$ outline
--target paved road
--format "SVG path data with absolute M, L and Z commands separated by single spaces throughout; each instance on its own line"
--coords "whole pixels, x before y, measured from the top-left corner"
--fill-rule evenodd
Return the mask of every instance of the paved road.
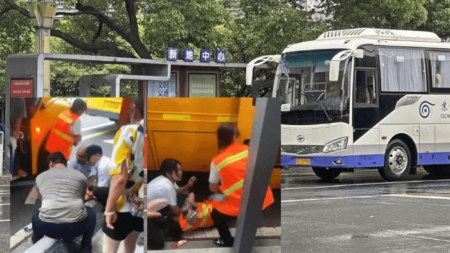
M 103 150 L 104 155 L 110 157 L 112 153 L 112 145 L 115 133 L 116 128 L 114 123 L 108 119 L 100 117 L 92 117 L 88 115 L 82 115 L 81 118 L 82 132 L 82 136 L 83 140 L 79 144 L 79 146 L 88 146 L 94 144 L 101 146 Z M 76 154 L 76 148 L 74 148 L 72 152 L 72 156 Z
M 369 170 L 360 170 L 355 173 L 342 174 L 333 183 L 324 183 L 309 169 L 291 169 L 282 175 L 282 252 L 418 252 L 449 252 L 450 244 L 450 177 L 445 178 L 430 178 L 424 170 L 419 169 L 417 175 L 411 175 L 407 180 L 400 182 L 386 182 L 379 175 L 377 171 Z
M 31 217 L 33 212 L 37 209 L 40 204 L 40 199 L 33 201 L 37 195 L 34 189 L 35 180 L 22 181 L 20 180 L 11 182 L 11 192 L 12 200 L 11 207 L 15 210 L 12 215 L 11 230 L 11 234 L 14 234 L 19 231 L 31 223 Z M 83 140 L 79 145 L 88 145 L 95 144 L 100 145 L 103 149 L 103 153 L 108 156 L 111 156 L 112 150 L 112 143 L 116 128 L 113 122 L 108 119 L 97 117 L 92 117 L 84 114 L 81 119 Z M 29 202 L 26 205 L 27 197 Z M 75 153 L 76 149 L 72 151 Z
M 10 220 L 10 191 L 9 184 L 5 185 L 0 185 L 0 249 L 5 249 L 9 248 L 9 242 L 10 226 L 9 228 Z

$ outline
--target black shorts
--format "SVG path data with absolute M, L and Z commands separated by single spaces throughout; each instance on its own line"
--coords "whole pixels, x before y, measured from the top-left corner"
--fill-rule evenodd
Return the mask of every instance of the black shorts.
M 114 230 L 107 228 L 106 224 L 105 219 L 103 220 L 102 229 L 105 235 L 114 240 L 119 241 L 125 240 L 127 236 L 134 231 L 137 232 L 143 232 L 144 228 L 144 222 L 143 218 L 133 216 L 129 212 L 125 213 L 117 213 L 117 221 L 113 224 Z

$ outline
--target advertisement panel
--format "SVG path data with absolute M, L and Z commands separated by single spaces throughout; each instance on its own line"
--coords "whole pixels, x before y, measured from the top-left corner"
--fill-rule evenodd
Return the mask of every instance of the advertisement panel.
M 216 97 L 217 95 L 217 74 L 189 74 L 189 97 Z
M 177 95 L 177 74 L 172 72 L 171 77 L 168 81 L 148 81 L 148 97 L 176 97 Z

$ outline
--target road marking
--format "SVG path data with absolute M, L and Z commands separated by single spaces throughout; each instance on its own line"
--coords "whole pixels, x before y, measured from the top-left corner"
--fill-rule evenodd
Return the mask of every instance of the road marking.
M 0 220 L 0 222 L 7 222 L 8 221 L 9 223 L 10 219 L 6 219 L 4 220 Z
M 352 199 L 374 198 L 385 197 L 397 197 L 414 198 L 431 199 L 446 200 L 450 200 L 450 197 L 432 196 L 426 196 L 420 195 L 422 196 L 403 194 L 386 194 L 384 195 L 376 195 L 356 196 L 340 197 L 320 198 L 301 199 L 285 200 L 281 200 L 281 203 L 301 202 L 312 201 L 331 200 Z
M 415 198 L 430 199 L 449 200 L 450 200 L 450 197 L 434 196 L 419 195 L 401 194 L 391 194 L 386 196 L 397 197 Z
M 447 234 L 450 230 L 450 226 L 440 226 L 442 227 L 424 228 L 413 230 L 384 230 L 372 233 L 366 234 L 367 238 L 390 238 L 390 239 L 401 236 L 406 237 L 411 237 L 424 239 L 437 240 L 442 240 L 440 239 L 424 236 L 419 235 L 424 234 L 428 235 L 433 234 L 433 235 L 438 234 Z M 341 235 L 324 238 L 327 242 L 332 241 L 337 241 L 350 240 L 354 238 L 354 234 L 345 234 Z M 450 242 L 448 240 L 445 242 Z
M 405 235 L 405 237 L 409 237 L 423 239 L 431 240 L 436 241 L 445 242 L 450 243 L 450 240 L 446 240 L 435 238 L 423 236 L 409 235 Z
M 299 187 L 283 188 L 280 190 L 285 190 L 306 189 L 315 189 L 336 188 L 345 187 L 360 186 L 381 185 L 399 184 L 418 183 L 423 183 L 444 182 L 450 182 L 450 179 L 443 179 L 439 180 L 430 180 L 410 181 L 403 181 L 389 182 L 369 183 L 352 184 L 332 185 L 324 186 L 304 187 Z
M 107 133 L 115 131 L 115 129 L 109 129 L 107 130 L 106 130 L 95 133 L 88 135 L 82 137 L 82 141 L 84 141 L 88 140 L 92 138 L 98 137 Z
M 0 204 L 0 206 L 9 205 L 11 205 L 9 203 L 7 204 Z
M 114 140 L 115 139 L 111 139 L 109 140 L 104 140 L 103 142 L 110 144 L 113 144 Z
M 81 131 L 84 132 L 95 129 L 108 126 L 112 126 L 116 124 L 113 122 L 109 122 L 107 123 L 106 123 L 94 126 L 83 128 L 82 127 Z
M 30 192 L 25 201 L 25 204 L 29 204 L 34 205 L 36 202 L 38 198 L 38 192 L 36 186 L 33 186 L 33 187 Z
M 311 201 L 329 200 L 333 200 L 348 199 L 355 199 L 368 198 L 372 198 L 382 196 L 386 196 L 384 195 L 377 195 L 375 196 L 359 196 L 343 197 L 327 198 L 323 198 L 305 199 L 285 200 L 282 200 L 281 203 L 302 202 Z

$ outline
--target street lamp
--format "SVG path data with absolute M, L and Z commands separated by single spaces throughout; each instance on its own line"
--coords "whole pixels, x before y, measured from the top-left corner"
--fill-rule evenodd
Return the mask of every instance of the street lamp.
M 52 1 L 37 0 L 28 2 L 29 11 L 32 19 L 33 25 L 35 29 L 35 53 L 50 53 L 50 33 L 55 17 L 58 5 Z M 44 88 L 43 95 L 45 97 L 50 97 L 50 61 L 44 61 L 44 65 L 43 88 Z

